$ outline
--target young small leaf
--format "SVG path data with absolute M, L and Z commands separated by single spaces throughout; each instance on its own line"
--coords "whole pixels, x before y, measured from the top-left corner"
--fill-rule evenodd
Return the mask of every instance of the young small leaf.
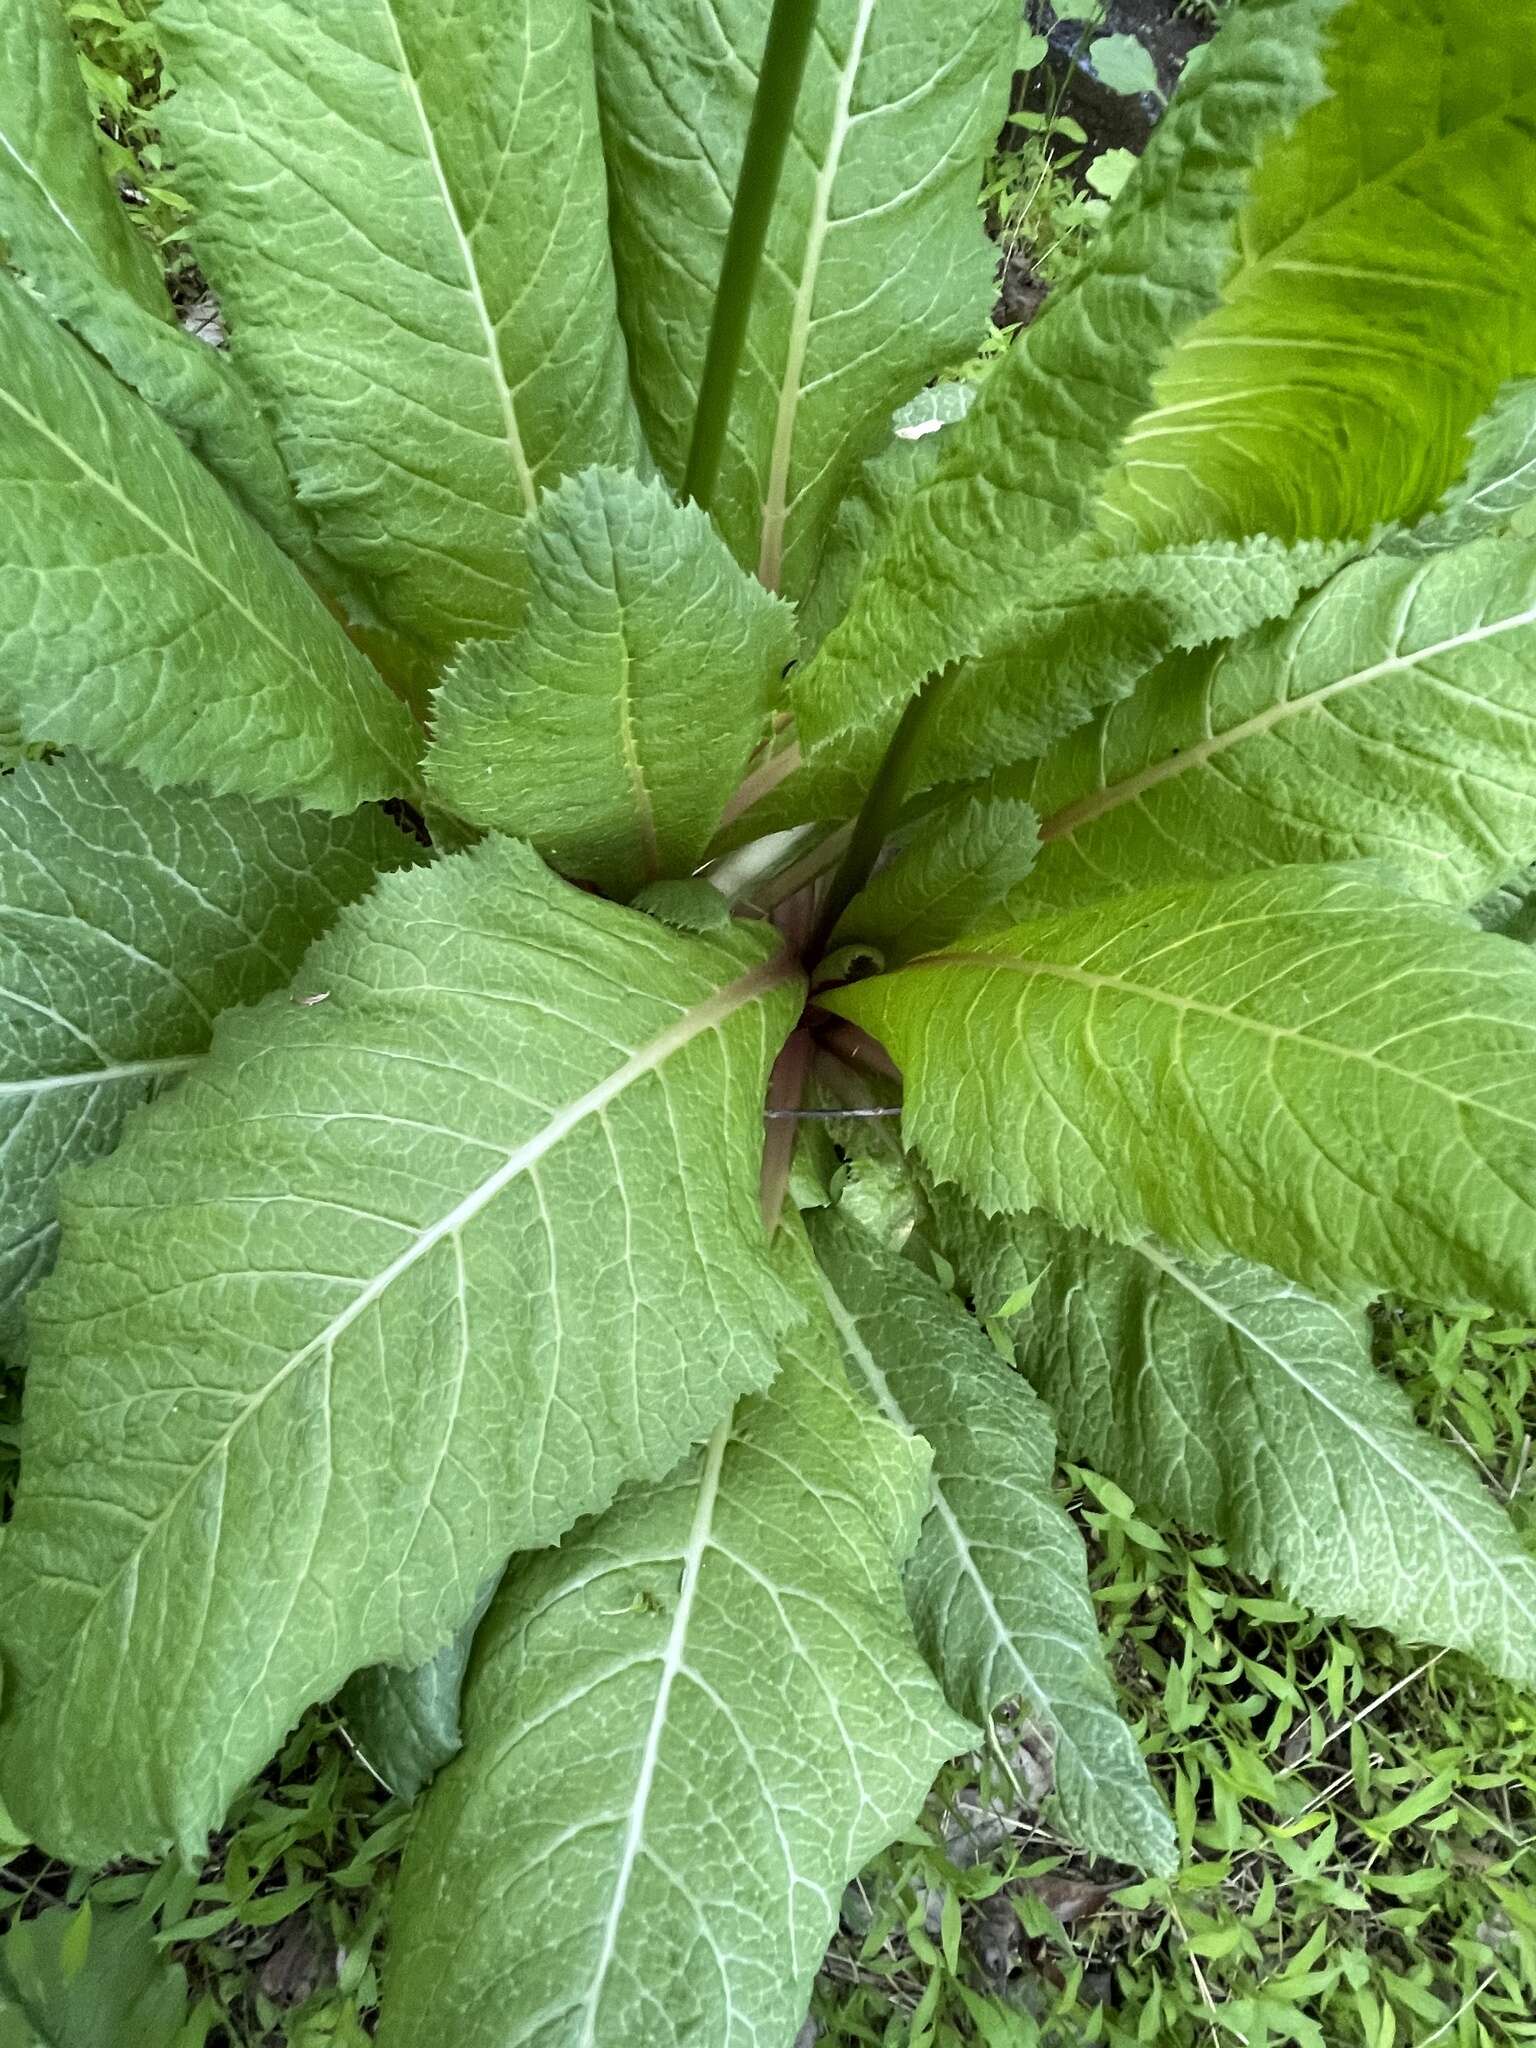
M 83 1864 L 178 1843 L 190 1854 L 301 1710 L 366 1663 L 420 1663 L 441 1647 L 511 1550 L 543 1546 L 633 1478 L 661 1475 L 747 1389 L 767 1383 L 792 1305 L 768 1258 L 759 1211 L 762 1106 L 768 1070 L 799 1004 L 800 980 L 762 929 L 688 938 L 560 883 L 515 841 L 489 840 L 469 853 L 388 878 L 310 952 L 296 990 L 328 999 L 225 1013 L 203 1066 L 137 1118 L 116 1154 L 79 1178 L 65 1204 L 61 1264 L 32 1298 L 28 1465 L 0 1558 L 8 1676 L 0 1732 L 0 1793 L 36 1838 Z
M 461 655 L 435 700 L 437 734 L 425 770 L 432 793 L 463 818 L 527 838 L 562 871 L 620 894 L 659 877 L 685 875 L 697 864 L 753 748 L 763 736 L 793 645 L 793 614 L 738 567 L 702 512 L 674 504 L 661 484 L 610 471 L 588 470 L 545 495 L 531 529 L 525 575 L 529 591 L 526 621 L 514 642 L 474 644 Z
M 698 876 L 654 882 L 641 889 L 632 900 L 632 906 L 650 916 L 683 931 L 705 933 L 728 926 L 731 920 L 730 902 L 708 881 Z
M 1238 1252 L 1322 1292 L 1361 1302 L 1386 1288 L 1446 1303 L 1522 1310 L 1536 1295 L 1536 957 L 1367 875 L 1325 868 L 1278 869 L 1204 887 L 1152 889 L 1065 917 L 1040 917 L 819 998 L 881 1039 L 905 1073 L 904 1133 L 940 1180 L 955 1180 L 987 1210 L 1046 1208 L 1063 1220 L 1131 1243 L 1150 1233 L 1200 1257 Z
M 563 0 L 456 0 L 352 0 L 342 15 L 323 0 L 291 0 L 276 12 L 237 0 L 165 0 L 154 19 L 178 88 L 161 114 L 181 188 L 192 201 L 195 248 L 230 319 L 233 357 L 277 422 L 284 453 L 325 548 L 373 586 L 388 622 L 442 656 L 468 637 L 499 637 L 518 622 L 520 530 L 541 486 L 592 461 L 632 461 L 640 455 L 613 295 L 587 10 Z
M 1287 620 L 1198 658 L 1171 660 L 1135 695 L 1062 742 L 1022 783 L 1045 818 L 1038 869 L 1011 902 L 1018 915 L 1061 910 L 1144 886 L 1148 877 L 1207 879 L 1268 865 L 1374 857 L 1396 869 L 1419 893 L 1466 907 L 1520 868 L 1536 847 L 1536 776 L 1530 772 L 1532 705 L 1536 700 L 1536 542 L 1483 541 L 1414 562 L 1383 555 L 1347 567 Z
M 411 2048 L 446 2025 L 461 2048 L 500 2048 L 511 2036 L 589 2048 L 753 2048 L 794 2038 L 849 1878 L 915 1815 L 937 1766 L 975 1733 L 948 1711 L 910 1636 L 897 1574 L 926 1502 L 927 1452 L 853 1396 L 824 1324 L 793 1340 L 774 1386 L 746 1402 L 665 1482 L 624 1495 L 610 1511 L 509 1576 L 483 1628 L 465 1701 L 465 1751 L 427 1795 L 395 1895 L 380 2048 Z
M 810 1220 L 812 1242 L 823 1270 L 826 1302 L 853 1377 L 890 1419 L 919 1433 L 934 1449 L 933 1504 L 906 1574 L 907 1596 L 920 1641 L 956 1710 L 979 1722 L 1015 1696 L 1052 1740 L 1056 1805 L 1070 1836 L 1100 1854 L 1151 1871 L 1168 1871 L 1177 1861 L 1172 1827 L 1131 1733 L 1120 1716 L 1104 1663 L 1080 1539 L 1053 1493 L 1054 1429 L 1049 1411 L 1000 1357 L 973 1317 L 917 1268 L 832 1212 Z
M 1115 93 L 1137 95 L 1157 91 L 1158 83 L 1156 66 L 1146 46 L 1132 34 L 1111 34 L 1098 37 L 1090 45 L 1087 52 L 1088 63 L 1101 82 Z
M 1110 1475 L 1151 1511 L 1222 1538 L 1240 1570 L 1269 1578 L 1317 1611 L 1391 1629 L 1404 1638 L 1464 1649 L 1520 1684 L 1536 1683 L 1536 1567 L 1503 1511 L 1459 1452 L 1417 1426 L 1405 1394 L 1372 1366 L 1364 1316 L 1323 1303 L 1263 1268 L 1233 1258 L 1200 1268 L 1147 1240 L 1132 1248 L 1108 1245 L 1039 1217 L 986 1220 L 952 1198 L 940 1202 L 940 1241 L 968 1283 L 997 1295 L 1015 1259 L 1040 1280 L 1029 1309 L 1014 1324 L 1018 1363 L 1056 1412 L 1066 1454 Z
M 415 783 L 416 734 L 411 718 L 274 544 L 246 519 L 171 430 L 9 280 L 0 275 L 0 422 L 7 456 L 0 484 L 0 540 L 10 565 L 0 587 L 0 677 L 27 739 L 78 746 L 139 771 L 157 788 L 179 780 L 254 797 L 290 796 L 316 809 L 345 813 L 369 798 L 398 794 Z
M 1029 805 L 1016 799 L 963 797 L 941 806 L 922 820 L 911 840 L 848 907 L 834 937 L 872 942 L 891 960 L 934 949 L 978 926 L 1033 866 L 1037 849 L 1037 819 Z
M 186 1071 L 206 1050 L 220 1010 L 257 999 L 292 976 L 309 944 L 386 869 L 411 860 L 414 847 L 377 811 L 332 821 L 290 805 L 152 792 L 137 776 L 72 757 L 22 766 L 0 781 L 0 1342 L 11 1350 L 19 1334 L 21 1295 L 51 1262 L 57 1235 L 57 1182 L 64 1169 L 111 1150 L 131 1108 Z

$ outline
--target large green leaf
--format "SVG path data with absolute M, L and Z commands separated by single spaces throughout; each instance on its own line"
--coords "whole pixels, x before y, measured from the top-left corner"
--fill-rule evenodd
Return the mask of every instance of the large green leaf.
M 511 643 L 478 643 L 464 652 L 435 699 L 436 739 L 425 766 L 429 785 L 439 799 L 467 820 L 524 836 L 563 871 L 622 894 L 661 876 L 685 875 L 697 864 L 754 746 L 763 738 L 793 646 L 793 613 L 739 568 L 701 510 L 675 505 L 662 484 L 592 468 L 545 495 L 531 528 L 527 566 L 528 610 L 523 629 Z
M 959 0 L 941 9 L 924 0 L 823 0 L 793 120 L 793 132 L 763 255 L 723 472 L 711 505 L 737 557 L 771 586 L 799 594 L 810 580 L 828 524 L 861 459 L 883 441 L 892 409 L 943 366 L 970 353 L 984 330 L 994 271 L 976 204 L 978 171 L 1003 116 L 1015 28 L 1010 0 Z M 614 208 L 614 241 L 621 302 L 645 425 L 664 473 L 681 482 L 770 9 L 766 0 L 723 0 L 703 14 L 692 0 L 597 0 L 596 45 Z
M 51 310 L 172 423 L 185 441 L 289 552 L 306 561 L 314 554 L 313 537 L 296 507 L 275 443 L 251 396 L 237 385 L 222 355 L 179 327 L 148 241 L 135 232 L 104 171 L 61 0 L 11 0 L 0 12 L 0 248 Z
M 660 1485 L 632 1491 L 547 1557 L 514 1566 L 480 1634 L 465 1702 L 465 1749 L 430 1790 L 395 1895 L 380 2048 L 410 2048 L 445 2027 L 462 2048 L 537 2041 L 541 2048 L 748 2048 L 794 2040 L 848 1880 L 914 1816 L 939 1764 L 975 1734 L 948 1711 L 911 1638 L 897 1573 L 926 1503 L 927 1452 L 853 1396 L 824 1323 L 792 1343 L 771 1390 L 741 1404 L 706 1445 Z
M 587 9 L 561 0 L 357 0 L 341 12 L 324 0 L 167 0 L 155 16 L 179 89 L 164 114 L 180 187 L 196 202 L 196 245 L 231 322 L 234 358 L 269 405 L 297 484 L 328 550 L 370 579 L 388 619 L 441 654 L 466 637 L 503 635 L 517 623 L 519 529 L 543 484 L 595 460 L 628 461 L 640 452 L 614 304 Z
M 889 1419 L 920 1433 L 934 1451 L 933 1504 L 906 1573 L 907 1597 L 919 1638 L 955 1709 L 982 1723 L 1005 1701 L 1018 1698 L 1053 1741 L 1055 1803 L 1069 1836 L 1096 1852 L 1150 1870 L 1170 1870 L 1177 1859 L 1172 1827 L 1130 1730 L 1121 1718 L 1103 1658 L 1081 1539 L 1052 1491 L 1055 1437 L 1051 1416 L 959 1303 L 909 1262 L 833 1212 L 810 1218 L 811 1238 L 824 1273 L 825 1298 L 855 1383 L 863 1383 Z
M 1348 567 L 1289 619 L 1199 658 L 1171 660 L 1135 695 L 1068 737 L 1019 784 L 1044 816 L 1042 857 L 1028 883 L 1009 899 L 1016 915 L 1065 910 L 1160 879 L 1205 879 L 1269 865 L 1375 857 L 1390 863 L 1423 895 L 1468 906 L 1522 867 L 1536 850 L 1536 543 L 1491 540 L 1416 561 L 1381 556 Z
M 290 979 L 310 942 L 385 869 L 411 859 L 412 845 L 377 811 L 332 821 L 289 805 L 154 792 L 129 771 L 102 769 L 74 756 L 21 767 L 0 781 L 0 1346 L 13 1350 L 23 1292 L 51 1262 L 57 1235 L 57 1179 L 64 1168 L 112 1149 L 130 1109 L 182 1074 L 206 1050 L 220 1010 L 256 999 Z
M 799 1002 L 798 977 L 760 929 L 690 938 L 561 884 L 518 843 L 494 839 L 463 855 L 386 879 L 309 953 L 296 993 L 223 1018 L 200 1069 L 134 1120 L 119 1151 L 81 1177 L 66 1200 L 60 1266 L 32 1297 L 26 1469 L 0 1561 L 7 1653 L 2 1785 L 30 1834 L 81 1863 L 179 1842 L 190 1853 L 299 1712 L 367 1662 L 422 1662 L 446 1641 L 509 1551 L 546 1544 L 631 1478 L 661 1475 L 746 1390 L 769 1380 L 789 1305 L 765 1252 L 757 1175 L 765 1076 Z
M 1221 1537 L 1240 1569 L 1279 1583 L 1315 1609 L 1470 1652 L 1517 1681 L 1536 1684 L 1536 1567 L 1504 1513 L 1459 1451 L 1416 1426 L 1409 1401 L 1395 1382 L 1372 1367 L 1364 1315 L 1328 1305 L 1258 1266 L 1232 1258 L 1203 1269 L 1146 1241 L 1135 1247 L 1112 1246 L 1038 1217 L 985 1220 L 959 1203 L 940 1201 L 941 1241 L 980 1303 L 996 1307 L 1026 1279 L 1037 1283 L 1029 1308 L 1013 1321 L 1019 1365 L 1056 1412 L 1065 1452 L 1112 1476 L 1154 1512 Z
M 1536 956 L 1472 928 L 1465 918 L 1345 869 L 1276 869 L 1208 886 L 1154 889 L 1066 916 L 1038 918 L 818 998 L 881 1038 L 905 1074 L 904 1131 L 940 1179 L 956 1181 L 988 1210 L 1045 1207 L 1065 1221 L 1132 1243 L 1148 1233 L 1202 1257 L 1236 1251 L 1321 1291 L 1363 1301 L 1387 1286 L 1422 1299 L 1526 1311 L 1536 1294 Z
M 1536 0 L 1348 0 L 1332 28 L 1327 69 L 1331 93 L 1266 155 L 1242 224 L 1242 262 L 1219 309 L 1188 335 L 1157 378 L 1156 403 L 1135 425 L 1105 500 L 1115 532 L 1152 547 L 1219 534 L 1364 535 L 1378 522 L 1423 513 L 1463 466 L 1466 434 L 1506 379 L 1536 370 L 1536 274 L 1528 258 L 1536 226 Z
M 78 745 L 142 772 L 156 786 L 181 780 L 256 797 L 291 796 L 314 808 L 338 812 L 412 786 L 416 748 L 413 721 L 274 544 L 241 514 L 170 429 L 9 281 L 0 276 L 0 417 L 6 460 L 0 480 L 0 540 L 9 564 L 0 585 L 0 687 L 27 739 Z
M 1083 530 L 1127 428 L 1150 401 L 1153 373 L 1182 331 L 1215 306 L 1233 262 L 1235 225 L 1259 154 L 1324 91 L 1320 47 L 1324 27 L 1341 0 L 1251 0 L 1232 15 L 1200 65 L 1192 67 L 1073 285 L 1059 293 L 991 375 L 969 417 L 945 433 L 937 466 L 910 500 L 887 545 L 860 583 L 849 611 L 804 673 L 797 695 L 803 735 L 810 744 L 877 750 L 903 704 L 929 674 L 983 651 L 989 627 L 1018 603 L 1022 577 L 1037 578 L 1042 557 Z
M 74 45 L 60 0 L 8 0 L 0 13 L 0 251 L 23 269 L 62 272 L 90 285 L 103 281 L 166 322 L 172 308 L 150 246 L 134 229 L 126 208 L 113 191 L 93 130 Z

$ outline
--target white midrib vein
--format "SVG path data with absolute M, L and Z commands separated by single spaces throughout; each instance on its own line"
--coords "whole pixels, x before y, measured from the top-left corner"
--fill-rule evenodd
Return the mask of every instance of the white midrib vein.
M 1491 1557 L 1472 1531 L 1450 1514 L 1434 1493 L 1358 1423 L 1333 1403 L 1317 1385 L 1303 1377 L 1291 1362 L 1248 1325 L 1233 1315 L 1189 1274 L 1143 1243 L 1134 1247 L 1139 1256 L 1186 1291 L 1210 1313 L 1262 1353 L 1281 1372 L 1390 1469 L 1422 1500 L 1431 1514 L 1450 1529 L 1477 1556 L 1491 1583 L 1498 1584 L 1536 1627 L 1536 1607 L 1517 1598 L 1497 1560 Z
M 683 1567 L 677 1603 L 662 1662 L 654 1705 L 641 1756 L 619 1861 L 604 1922 L 602 1944 L 592 1972 L 584 2004 L 578 2048 L 596 2048 L 599 2006 L 616 1951 L 629 1886 L 643 1843 L 648 1809 L 666 1726 L 672 1690 L 683 1667 L 693 1606 L 705 1556 L 710 1548 L 723 1459 L 731 1438 L 733 1417 L 728 1415 L 711 1437 L 705 1450 L 694 1514 L 682 1560 Z
M 51 212 L 74 239 L 89 251 L 88 240 L 58 203 L 42 178 L 33 166 L 18 150 L 4 130 L 0 130 L 0 147 L 15 163 L 21 172 L 36 188 Z
M 610 560 L 613 566 L 613 586 L 617 615 L 614 632 L 617 644 L 620 675 L 615 695 L 621 753 L 631 795 L 640 854 L 646 881 L 656 879 L 660 872 L 659 846 L 654 807 L 636 732 L 633 660 L 625 625 L 626 603 L 620 575 L 620 549 L 607 499 L 603 500 L 603 518 Z
M 204 559 L 174 537 L 124 491 L 118 483 L 85 460 L 76 449 L 41 418 L 0 385 L 0 401 L 30 429 L 56 449 L 80 474 L 114 500 L 130 518 L 137 521 L 216 590 L 222 599 L 280 654 L 285 666 L 301 667 L 306 675 L 314 676 L 313 665 L 301 659 L 294 647 L 285 643 L 208 565 Z
M 830 229 L 831 202 L 843 152 L 852 124 L 852 99 L 872 18 L 879 0 L 861 0 L 840 77 L 825 153 L 814 187 L 812 210 L 794 304 L 780 386 L 761 533 L 758 579 L 767 589 L 778 590 L 781 575 L 788 502 L 788 481 L 820 267 Z
M 1422 1075 L 1382 1059 L 1371 1049 L 1346 1046 L 1313 1034 L 1305 1025 L 1283 1026 L 1224 1007 L 1119 976 L 1086 969 L 1071 963 L 1025 959 L 1004 954 L 951 951 L 927 955 L 892 970 L 892 975 L 953 966 L 979 968 L 1062 980 L 1091 990 L 1102 988 L 1144 1000 L 1149 1004 L 1216 1020 L 1236 1030 L 1251 1032 L 1274 1043 L 1291 1040 L 1317 1052 L 1360 1063 L 1441 1098 L 1460 1110 L 1511 1124 L 1529 1134 L 1534 1120 L 1450 1089 Z
M 654 880 L 661 873 L 655 815 L 635 730 L 631 655 L 621 636 L 621 678 L 616 695 L 621 751 L 634 809 L 635 825 L 643 871 L 647 880 Z
M 1062 1741 L 1072 1744 L 1071 1731 L 1059 1727 L 1047 1698 L 1019 1651 L 1016 1638 L 1005 1622 L 973 1556 L 971 1545 L 944 1493 L 941 1482 L 935 1477 L 932 1484 L 932 1507 L 947 1532 L 952 1547 L 981 1604 L 996 1643 L 1006 1652 L 1018 1681 L 1018 1690 L 1029 1695 L 1037 1709 L 1047 1716 Z M 905 1433 L 920 1435 L 891 1389 L 888 1380 L 863 1339 L 856 1321 L 824 1273 L 817 1271 L 828 1310 L 845 1348 L 867 1381 L 877 1403 L 888 1419 Z
M 393 0 L 384 0 L 384 10 L 398 60 L 401 80 L 410 101 L 437 189 L 465 273 L 465 285 L 482 333 L 487 361 L 503 419 L 504 435 L 528 514 L 536 511 L 538 492 L 521 434 L 514 398 L 505 374 L 495 325 L 486 301 L 474 253 L 457 208 L 422 96 L 401 33 Z
M 200 1055 L 188 1054 L 120 1063 L 72 1073 L 17 1081 L 0 1081 L 0 1101 L 18 1097 L 30 1098 L 52 1092 L 76 1088 L 89 1087 L 183 1071 L 196 1062 Z
M 358 1291 L 344 1308 L 287 1360 L 191 1467 L 155 1518 L 145 1521 L 142 1537 L 101 1587 L 99 1600 L 86 1612 L 75 1634 L 82 1645 L 90 1615 L 100 1611 L 118 1581 L 137 1568 L 143 1553 L 212 1463 L 225 1454 L 238 1434 L 288 1380 L 312 1358 L 330 1351 L 341 1336 L 401 1278 L 436 1246 L 460 1232 L 518 1177 L 534 1166 L 586 1119 L 597 1114 L 635 1081 L 655 1071 L 683 1047 L 798 971 L 792 959 L 782 954 L 743 975 L 693 1007 L 607 1077 L 553 1115 L 540 1130 L 508 1154 L 500 1166 L 436 1222 L 416 1235 L 411 1244 Z
M 1292 718 L 1314 710 L 1342 692 L 1416 669 L 1437 658 L 1536 624 L 1535 606 L 1407 653 L 1389 657 L 1296 697 L 1283 699 L 1236 725 L 1184 747 L 1119 782 L 1107 784 L 1053 814 L 1039 828 L 1042 845 L 1071 835 L 1078 827 L 1140 797 L 1147 790 L 1201 766 L 1219 754 Z

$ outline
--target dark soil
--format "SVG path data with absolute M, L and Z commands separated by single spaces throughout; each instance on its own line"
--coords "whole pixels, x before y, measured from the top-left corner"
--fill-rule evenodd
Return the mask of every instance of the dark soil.
M 1078 162 L 1066 170 L 1076 180 L 1087 163 L 1107 149 L 1124 148 L 1140 155 L 1192 52 L 1212 36 L 1217 23 L 1203 7 L 1181 12 L 1181 0 L 1107 0 L 1105 20 L 1090 27 L 1074 19 L 1057 21 L 1048 0 L 1027 0 L 1028 23 L 1047 38 L 1048 57 L 1033 71 L 1016 75 L 1012 111 L 1046 114 L 1052 110 L 1077 122 L 1089 138 Z M 1132 34 L 1153 57 L 1160 94 L 1124 95 L 1108 89 L 1095 74 L 1088 52 L 1093 40 L 1104 34 Z M 994 321 L 1001 327 L 1027 324 L 1037 313 L 1050 287 L 1034 268 L 1028 248 L 1014 248 L 1003 258 Z M 999 149 L 1017 146 L 1021 133 L 1010 120 L 1001 133 Z M 1059 157 L 1074 155 L 1073 145 L 1052 141 L 1046 146 Z

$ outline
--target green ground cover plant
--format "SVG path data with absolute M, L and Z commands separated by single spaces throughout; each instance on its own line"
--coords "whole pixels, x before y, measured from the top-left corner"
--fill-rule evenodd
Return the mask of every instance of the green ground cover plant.
M 1069 1839 L 1163 1882 L 1194 1843 L 1116 1708 L 1080 1535 L 1052 1488 L 1056 1448 L 1292 1597 L 1531 1681 L 1536 1567 L 1493 1489 L 1372 1362 L 1366 1307 L 1386 1289 L 1514 1319 L 1529 1312 L 1533 960 L 1518 936 L 1530 857 L 1532 309 L 1526 279 L 1536 40 L 1453 0 L 1252 0 L 1200 57 L 1079 268 L 954 424 L 883 450 L 893 410 L 977 333 L 991 285 L 973 194 L 1012 66 L 1012 10 L 742 5 L 705 49 L 685 8 L 355 9 L 346 20 L 169 0 L 155 26 L 177 87 L 161 122 L 231 348 L 185 335 L 103 174 L 60 15 L 12 5 L 0 103 L 9 579 L 0 608 L 6 722 L 31 753 L 4 786 L 6 1336 L 28 1365 L 16 1505 L 0 1554 L 6 1666 L 0 1780 L 18 1835 L 79 1866 L 164 1855 L 178 1884 L 304 1710 L 335 1695 L 351 1741 L 412 1807 L 380 2008 L 382 2041 L 793 2040 L 850 1876 L 910 1824 L 937 1769 L 1013 1701 L 1050 1746 L 1049 1815 Z M 20 1920 L 11 1981 L 36 1987 L 87 1920 Z M 278 1917 L 316 1896 L 297 1863 Z

